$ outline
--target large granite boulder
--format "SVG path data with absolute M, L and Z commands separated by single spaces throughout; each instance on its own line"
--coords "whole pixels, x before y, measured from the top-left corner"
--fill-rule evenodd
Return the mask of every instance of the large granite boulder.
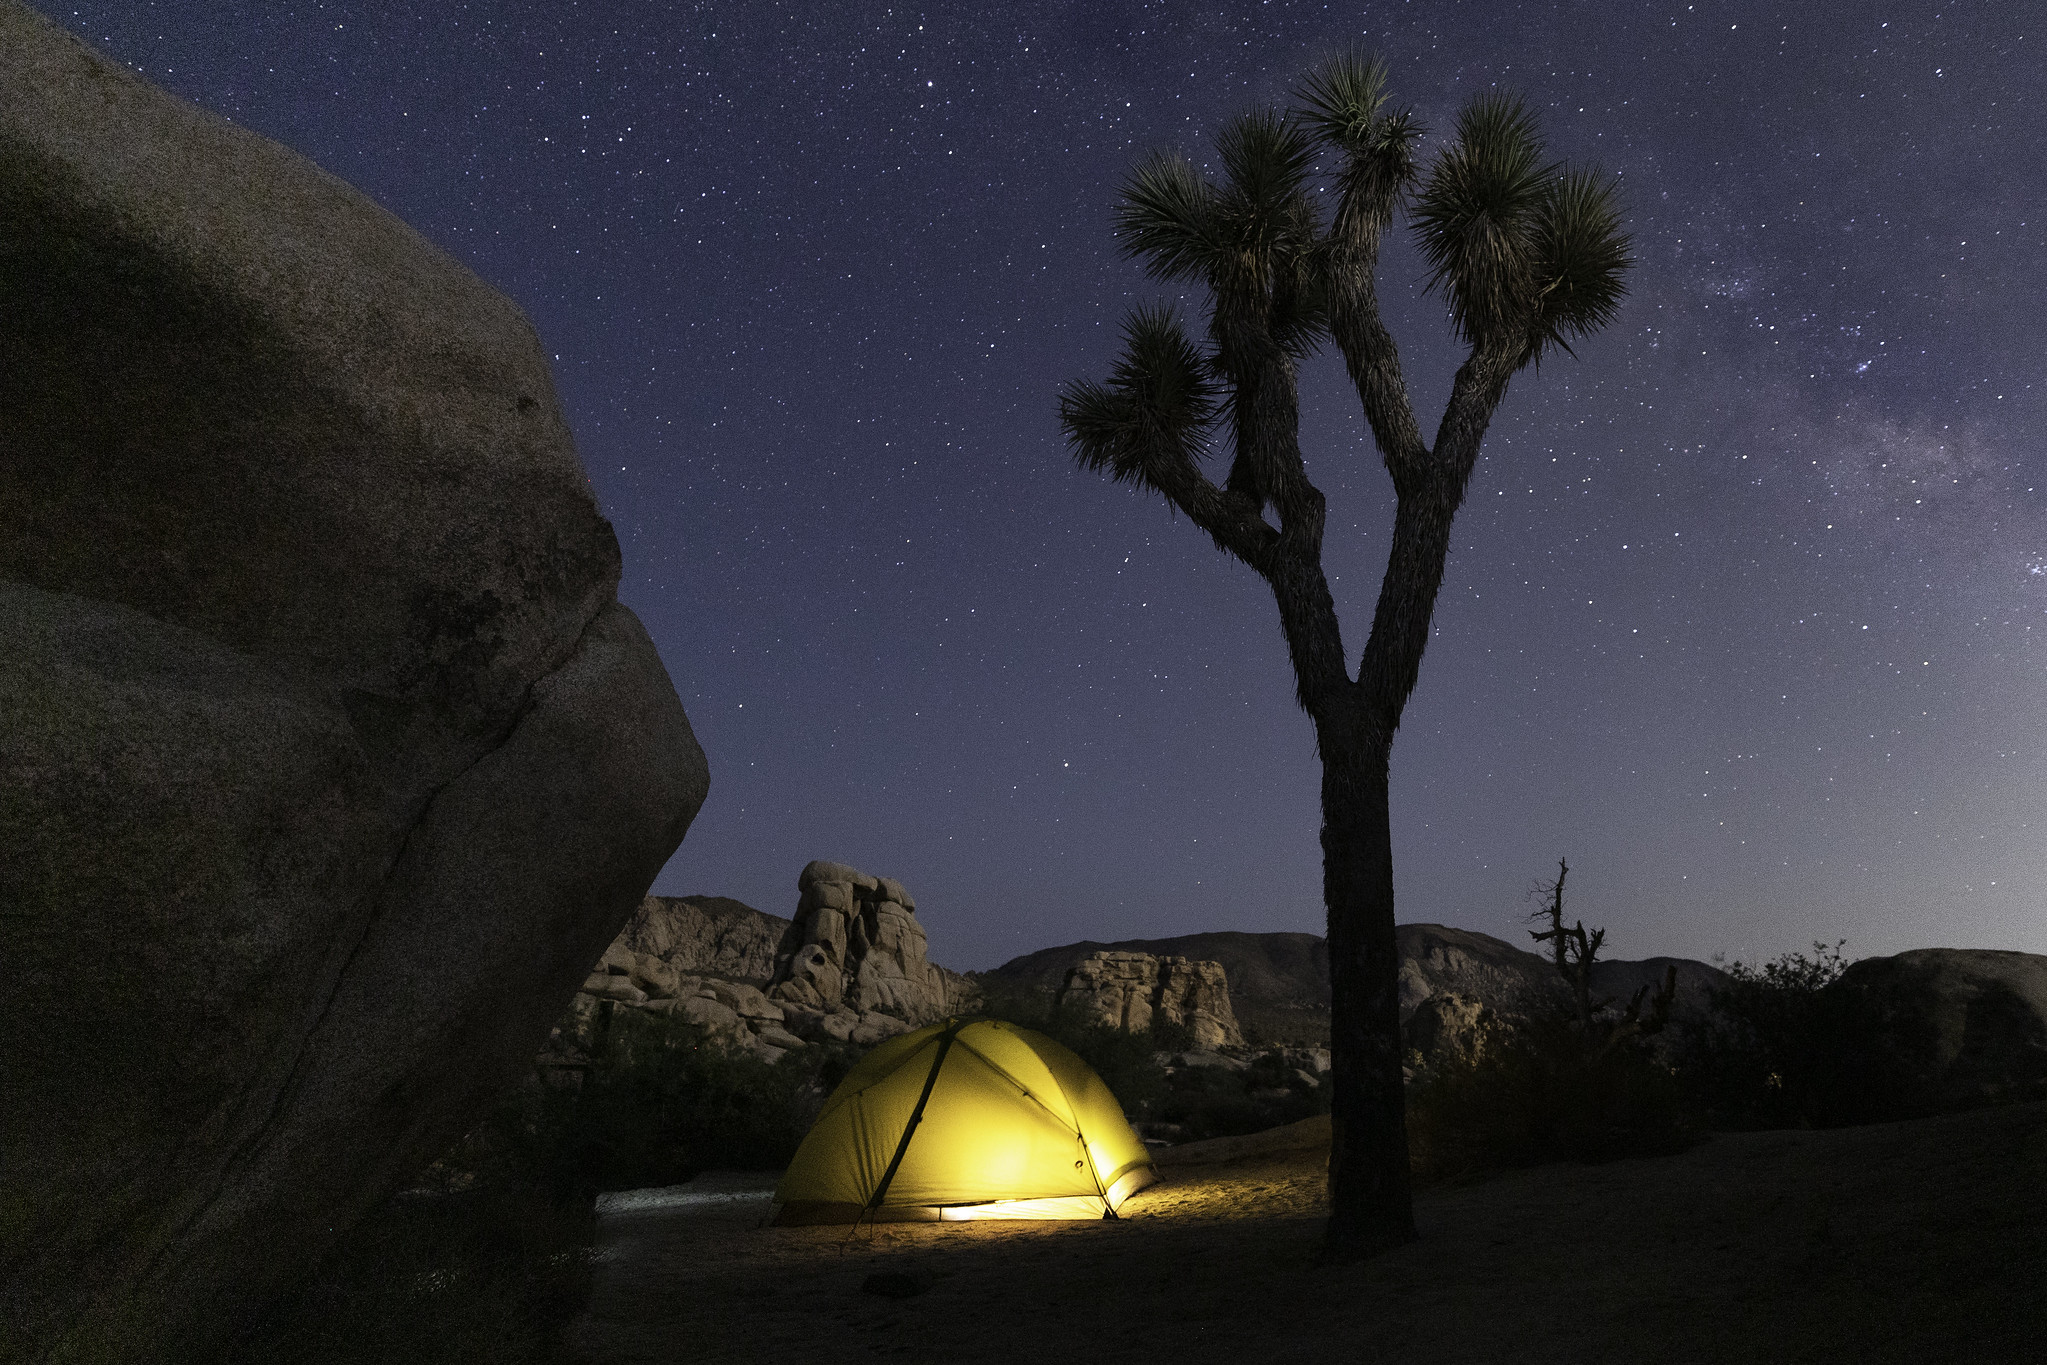
M 1416 1068 L 1433 1069 L 1474 1064 L 1484 1057 L 1505 1026 L 1496 1011 L 1479 999 L 1447 991 L 1431 995 L 1415 1008 L 1402 1025 L 1402 1039 L 1411 1071 Z
M 1246 1042 L 1234 1013 L 1225 969 L 1216 962 L 1130 952 L 1096 951 L 1071 967 L 1055 1001 L 1060 1014 L 1083 1022 L 1138 1032 L 1164 1023 L 1186 1029 L 1198 1049 L 1240 1047 Z
M 1441 993 L 1484 1002 L 1499 1013 L 1528 1015 L 1566 1008 L 1570 992 L 1552 964 L 1538 955 L 1488 935 L 1435 924 L 1398 925 L 1400 1013 L 1405 1023 L 1425 1001 Z
M 363 196 L 280 146 L 177 101 L 12 0 L 0 0 L 0 1164 L 0 1359 L 160 1360 L 201 1351 L 320 1255 L 334 1233 L 436 1156 L 521 1069 L 681 838 L 706 793 L 707 771 L 672 685 L 640 624 L 615 601 L 619 550 L 579 467 L 533 330 L 511 303 Z
M 774 972 L 775 953 L 792 923 L 723 896 L 666 897 L 648 895 L 598 960 L 540 1056 L 541 1069 L 578 1071 L 587 1062 L 601 1008 L 629 1007 L 682 1018 L 700 1027 L 710 1041 L 772 1061 L 800 1042 L 786 1032 L 784 1010 L 763 993 Z
M 1325 1046 L 1329 1036 L 1329 992 L 1327 947 L 1320 936 L 1303 933 L 1216 931 L 1155 940 L 1085 941 L 1042 950 L 1016 958 L 978 976 L 986 992 L 997 1001 L 1018 996 L 1025 1012 L 1054 1003 L 1073 967 L 1091 954 L 1105 950 L 1217 962 L 1224 970 L 1234 1017 L 1249 1040 L 1264 1045 Z
M 1842 1106 L 1848 1117 L 1890 1118 L 2047 1097 L 2047 956 L 1996 950 L 1924 949 L 1854 962 L 1824 991 L 1836 1013 L 1849 1022 L 1844 1068 L 1855 1072 L 1853 1103 Z

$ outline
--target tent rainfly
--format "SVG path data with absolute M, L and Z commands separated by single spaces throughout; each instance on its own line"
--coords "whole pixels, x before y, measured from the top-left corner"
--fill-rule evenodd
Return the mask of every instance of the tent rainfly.
M 832 1094 L 776 1189 L 777 1223 L 1108 1218 L 1131 1193 L 1157 1180 L 1150 1157 L 1106 1085 L 1079 1056 L 1042 1034 L 991 1018 L 931 1025 L 889 1040 L 861 1059 Z

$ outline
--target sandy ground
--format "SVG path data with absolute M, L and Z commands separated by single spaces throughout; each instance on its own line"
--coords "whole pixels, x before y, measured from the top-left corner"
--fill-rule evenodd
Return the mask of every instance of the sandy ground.
M 1715 1136 L 1682 1156 L 1596 1166 L 1553 1166 L 1417 1193 L 1421 1241 L 1357 1267 L 1316 1266 L 1323 1179 L 1314 1152 L 1169 1168 L 1164 1181 L 1131 1199 L 1119 1222 L 896 1224 L 866 1230 L 763 1228 L 769 1180 L 717 1176 L 603 1216 L 597 1284 L 570 1347 L 591 1362 L 1031 1361 L 1314 1362 L 1658 1362 L 2047 1362 L 2047 1104 L 1856 1129 Z M 876 1271 L 907 1272 L 929 1289 L 899 1301 L 861 1291 Z

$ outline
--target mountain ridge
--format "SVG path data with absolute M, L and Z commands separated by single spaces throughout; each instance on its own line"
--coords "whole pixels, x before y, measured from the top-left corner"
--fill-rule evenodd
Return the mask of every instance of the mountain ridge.
M 1165 937 L 1108 941 L 1083 940 L 1032 951 L 986 971 L 944 974 L 976 984 L 997 1006 L 1004 997 L 1055 997 L 1073 966 L 1095 952 L 1130 952 L 1221 963 L 1232 1007 L 1248 1039 L 1267 1045 L 1325 1046 L 1329 1030 L 1328 954 L 1324 937 L 1306 932 L 1213 930 Z M 1431 994 L 1452 993 L 1474 997 L 1497 1009 L 1523 1013 L 1568 1005 L 1568 990 L 1550 959 L 1484 933 L 1419 921 L 1395 927 L 1400 960 L 1400 1009 L 1403 1022 Z M 773 955 L 794 922 L 731 898 L 701 895 L 651 898 L 670 906 L 689 905 L 710 923 L 689 970 L 765 984 L 772 971 Z M 1693 959 L 1659 956 L 1595 962 L 1592 975 L 1595 997 L 1625 1001 L 1638 989 L 1660 985 L 1669 966 L 1679 969 L 1677 1007 L 1681 1012 L 1705 1007 L 1707 990 L 1728 980 L 1720 968 Z
M 1038 950 L 972 976 L 991 994 L 1055 994 L 1072 964 L 1097 951 L 1139 952 L 1221 962 L 1233 1007 L 1248 1036 L 1266 1043 L 1325 1045 L 1329 1027 L 1328 954 L 1324 937 L 1304 932 L 1208 931 L 1162 938 L 1098 942 L 1090 940 Z M 1567 988 L 1549 959 L 1486 934 L 1433 923 L 1412 923 L 1395 927 L 1401 965 L 1400 1002 L 1403 1021 L 1431 994 L 1450 992 L 1474 996 L 1497 1008 L 1522 1012 L 1567 1002 Z M 1669 965 L 1678 967 L 1678 1009 L 1703 1008 L 1706 990 L 1727 980 L 1721 969 L 1697 960 L 1662 956 L 1643 960 L 1618 959 L 1594 964 L 1592 983 L 1596 996 L 1626 999 L 1641 987 L 1660 984 Z

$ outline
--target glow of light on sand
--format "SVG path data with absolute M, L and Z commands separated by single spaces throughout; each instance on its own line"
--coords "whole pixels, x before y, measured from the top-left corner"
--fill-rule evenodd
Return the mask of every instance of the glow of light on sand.
M 699 1190 L 687 1185 L 672 1186 L 605 1193 L 596 1196 L 595 1210 L 600 1215 L 640 1212 L 663 1209 L 717 1206 L 749 1202 L 769 1202 L 772 1198 L 772 1190 Z

